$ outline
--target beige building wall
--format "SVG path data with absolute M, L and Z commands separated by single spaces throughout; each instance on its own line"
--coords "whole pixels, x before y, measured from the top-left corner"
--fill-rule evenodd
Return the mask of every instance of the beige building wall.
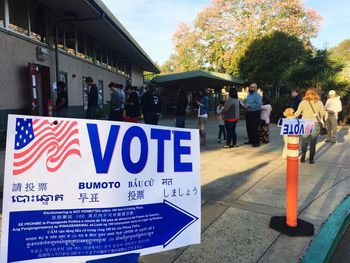
M 132 66 L 131 71 L 131 85 L 134 86 L 140 87 L 143 86 L 144 82 L 143 71 L 137 67 L 136 66 Z
M 55 53 L 53 49 L 49 49 L 49 57 L 44 63 L 37 60 L 36 50 L 37 46 L 48 47 L 39 43 L 36 43 L 24 37 L 20 37 L 16 34 L 8 33 L 0 30 L 0 89 L 1 93 L 0 100 L 0 110 L 4 110 L 23 109 L 30 108 L 31 102 L 28 74 L 28 63 L 33 63 L 45 66 L 50 67 L 50 80 L 51 84 L 56 81 L 55 58 Z M 112 81 L 126 85 L 126 77 L 97 66 L 93 64 L 67 54 L 59 53 L 59 70 L 63 72 L 67 73 L 68 89 L 68 96 L 69 106 L 83 106 L 82 77 L 91 76 L 97 85 L 99 80 L 102 80 L 104 85 L 104 103 L 110 100 L 110 93 L 108 85 Z M 133 65 L 132 76 L 132 85 L 139 86 L 143 85 L 143 71 Z M 55 93 L 51 96 L 55 99 Z

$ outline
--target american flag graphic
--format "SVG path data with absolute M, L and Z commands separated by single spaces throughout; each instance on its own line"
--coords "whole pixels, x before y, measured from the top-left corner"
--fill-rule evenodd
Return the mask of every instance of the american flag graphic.
M 15 148 L 13 168 L 13 175 L 18 175 L 28 170 L 41 158 L 45 155 L 46 161 L 46 167 L 49 172 L 54 172 L 58 170 L 69 156 L 74 155 L 82 156 L 79 149 L 78 128 L 77 121 L 69 121 L 63 120 L 56 123 L 51 122 L 46 119 L 33 119 L 17 118 L 16 123 Z

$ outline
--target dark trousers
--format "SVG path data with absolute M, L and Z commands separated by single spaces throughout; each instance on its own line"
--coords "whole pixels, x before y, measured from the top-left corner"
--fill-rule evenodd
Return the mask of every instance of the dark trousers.
M 237 140 L 236 129 L 237 122 L 231 122 L 225 121 L 225 127 L 227 134 L 227 138 L 226 145 L 236 145 L 237 144 Z M 231 143 L 232 141 L 232 144 Z
M 226 135 L 226 132 L 225 125 L 219 125 L 219 127 L 218 140 L 221 140 L 222 134 L 224 139 L 225 141 L 227 137 Z
M 89 119 L 97 119 L 97 106 L 89 106 L 86 112 L 86 118 Z
M 301 136 L 302 138 L 302 155 L 305 159 L 306 152 L 309 144 L 310 142 L 310 158 L 308 158 L 312 161 L 314 161 L 315 154 L 316 150 L 317 139 L 319 135 L 320 131 L 320 125 L 317 123 L 315 123 L 315 125 L 314 129 L 310 135 L 305 135 Z
M 144 120 L 145 124 L 148 124 L 157 125 L 159 121 L 159 115 L 158 113 L 148 112 L 146 113 L 144 113 Z
M 185 123 L 186 115 L 182 115 L 180 116 L 176 116 L 175 126 L 177 127 L 184 128 L 185 128 Z
M 248 111 L 246 114 L 246 126 L 248 138 L 249 142 L 253 144 L 260 144 L 259 126 L 260 118 L 260 111 Z
M 118 121 L 122 121 L 123 119 L 123 111 L 122 109 L 118 109 L 116 110 L 111 110 L 109 117 L 109 120 Z

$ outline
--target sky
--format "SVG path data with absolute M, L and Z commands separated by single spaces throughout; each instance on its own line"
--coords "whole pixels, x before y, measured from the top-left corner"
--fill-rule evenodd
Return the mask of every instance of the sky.
M 122 24 L 153 60 L 160 64 L 164 63 L 174 51 L 172 40 L 172 36 L 176 30 L 177 26 L 182 22 L 190 24 L 194 21 L 197 15 L 203 8 L 211 3 L 211 0 L 102 0 L 114 15 Z M 311 41 L 317 48 L 334 47 L 342 41 L 350 38 L 350 17 L 349 13 L 350 7 L 350 0 L 303 0 L 306 7 L 315 9 L 323 18 L 321 22 L 321 28 L 317 38 Z

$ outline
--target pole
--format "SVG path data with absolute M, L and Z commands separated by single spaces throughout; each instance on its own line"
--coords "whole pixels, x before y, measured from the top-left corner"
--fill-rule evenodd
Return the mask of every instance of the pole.
M 56 82 L 57 84 L 60 79 L 59 78 L 59 65 L 58 48 L 58 23 L 56 20 L 54 28 L 55 32 L 55 68 Z
M 55 43 L 55 67 L 56 79 L 56 83 L 60 80 L 59 75 L 60 70 L 59 67 L 59 60 L 58 41 L 58 24 L 67 22 L 65 23 L 72 22 L 70 23 L 77 22 L 90 21 L 102 19 L 102 16 L 97 16 L 99 17 L 80 18 L 70 19 L 64 19 L 55 21 L 54 25 Z
M 286 185 L 286 216 L 273 216 L 270 221 L 270 228 L 289 236 L 314 236 L 314 229 L 313 224 L 303 220 L 297 218 L 298 208 L 298 191 L 299 149 L 299 136 L 289 135 L 288 140 L 287 168 Z
M 288 143 L 287 166 L 286 190 L 286 224 L 290 227 L 297 227 L 297 220 L 298 198 L 298 172 L 299 150 L 299 136 L 289 135 L 288 138 Z

